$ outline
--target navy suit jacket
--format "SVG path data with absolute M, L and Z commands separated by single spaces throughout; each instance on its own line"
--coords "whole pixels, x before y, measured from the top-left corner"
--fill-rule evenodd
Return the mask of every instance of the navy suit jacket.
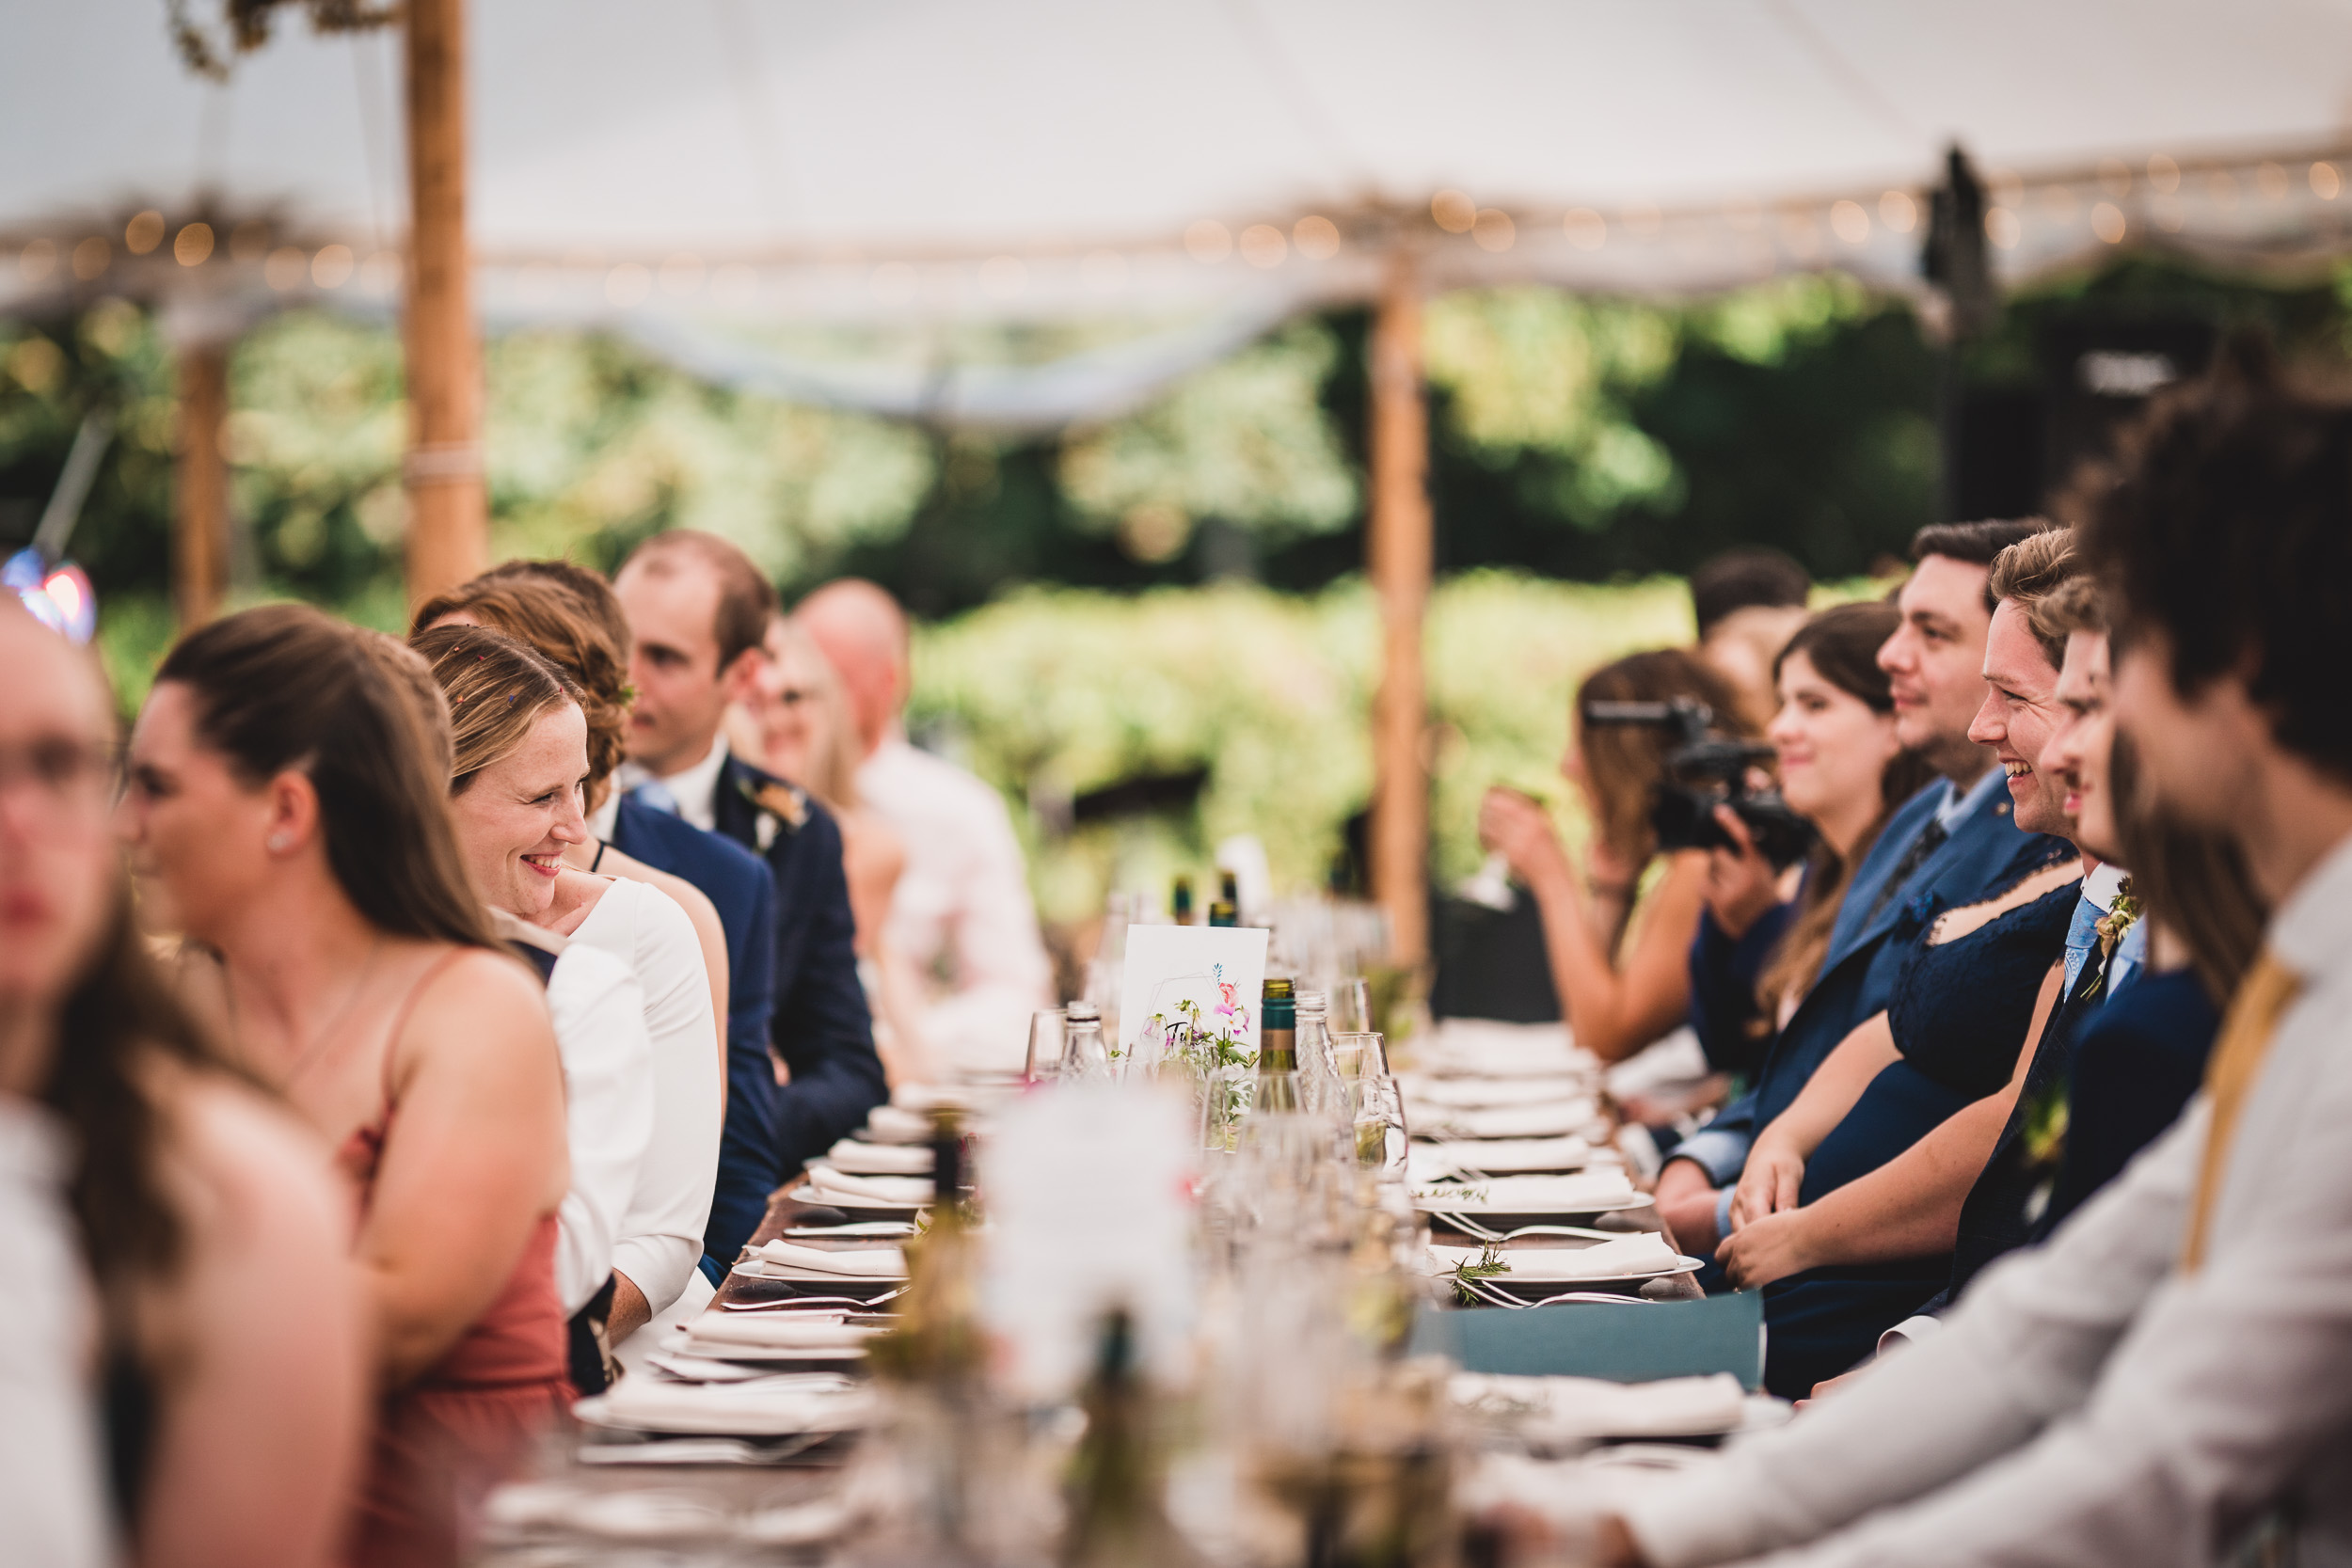
M 624 797 L 619 800 L 612 842 L 623 853 L 684 879 L 710 897 L 724 929 L 730 972 L 727 1027 L 727 1101 L 703 1267 L 716 1284 L 765 1213 L 768 1196 L 782 1181 L 776 1125 L 776 1085 L 768 1046 L 774 995 L 773 978 L 777 897 L 772 876 L 759 857 L 730 840 Z
M 1899 808 L 1857 867 L 1840 908 L 1817 979 L 1774 1040 L 1752 1089 L 1675 1152 L 1699 1163 L 1719 1188 L 1737 1180 L 1755 1133 L 1788 1108 L 1821 1063 L 1852 1029 L 1885 1007 L 1911 944 L 1887 941 L 1908 908 L 1923 905 L 1945 909 L 1978 901 L 2017 880 L 2049 857 L 2048 835 L 2018 832 L 2011 819 L 2011 802 L 2004 787 L 1963 819 L 1951 835 L 1917 866 L 1874 918 L 1867 918 L 1880 891 L 1911 844 L 1932 819 L 1946 794 L 1941 784 L 1931 784 Z
M 804 793 L 729 754 L 723 762 L 712 800 L 716 831 L 763 854 L 776 886 L 775 1004 L 769 1037 L 791 1081 L 776 1090 L 777 1146 L 783 1179 L 789 1180 L 810 1159 L 862 1126 L 870 1111 L 888 1098 L 887 1081 L 873 1044 L 870 1016 L 856 967 L 854 924 L 847 888 L 840 829 L 829 813 Z

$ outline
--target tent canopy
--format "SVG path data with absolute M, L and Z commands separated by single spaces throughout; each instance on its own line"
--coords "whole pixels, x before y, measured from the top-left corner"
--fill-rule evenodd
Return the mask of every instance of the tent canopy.
M 1639 293 L 1717 289 L 1789 268 L 1838 265 L 1883 287 L 1913 287 L 1928 190 L 1950 144 L 1966 147 L 1993 182 L 1994 262 L 2010 278 L 2140 240 L 2243 262 L 2332 252 L 2351 205 L 2352 8 L 2321 0 L 1461 0 L 1444 7 L 1393 0 L 880 0 L 847 8 L 806 0 L 482 0 L 472 8 L 470 231 L 489 323 L 604 323 L 716 379 L 864 406 L 1035 427 L 1115 409 L 1289 312 L 1374 294 L 1391 250 L 1410 246 L 1430 287 L 1523 280 Z M 16 8 L 0 66 L 0 310 L 53 308 L 72 292 L 111 289 L 174 298 L 188 330 L 221 329 L 295 300 L 387 310 L 396 302 L 405 200 L 397 40 L 384 34 L 312 37 L 297 13 L 218 86 L 181 65 L 157 0 Z M 974 322 L 1107 324 L 1073 367 L 1068 341 L 997 347 L 982 375 L 968 342 L 934 328 Z M 774 329 L 815 322 L 860 328 L 839 354 Z M 125 223 L 146 208 L 164 214 L 163 242 L 134 257 Z M 216 243 L 193 267 L 177 235 L 201 217 Z

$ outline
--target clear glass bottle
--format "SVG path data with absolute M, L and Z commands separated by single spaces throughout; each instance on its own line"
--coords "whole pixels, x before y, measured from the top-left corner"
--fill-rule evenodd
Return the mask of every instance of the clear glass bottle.
M 1193 924 L 1194 905 L 1194 893 L 1191 878 L 1178 875 L 1174 879 L 1171 892 L 1170 905 L 1172 924 L 1179 926 L 1189 926 Z
M 1319 990 L 1300 990 L 1295 992 L 1296 1028 L 1295 1048 L 1302 1101 L 1307 1109 L 1337 1119 L 1343 1118 L 1350 1104 L 1346 1087 L 1336 1067 L 1327 1018 L 1327 994 Z
M 1116 1076 L 1103 1030 L 1100 1008 L 1092 1003 L 1081 1001 L 1068 1005 L 1062 1080 L 1076 1083 L 1109 1081 Z

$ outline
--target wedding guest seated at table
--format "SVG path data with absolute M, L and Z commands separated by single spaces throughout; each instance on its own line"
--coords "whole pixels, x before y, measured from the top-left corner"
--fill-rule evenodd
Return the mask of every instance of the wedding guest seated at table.
M 1805 861 L 1780 873 L 1758 852 L 1736 814 L 1721 808 L 1717 818 L 1738 847 L 1710 849 L 1704 910 L 1691 952 L 1691 1021 L 1710 1065 L 1723 1071 L 1753 1072 L 1776 1031 L 1811 985 L 1825 954 L 1850 876 L 1895 812 L 1933 777 L 1930 765 L 1897 739 L 1890 683 L 1875 657 L 1900 620 L 1893 604 L 1867 603 L 1834 607 L 1803 624 L 1771 666 L 1780 704 L 1765 734 L 1777 750 L 1777 783 L 1786 804 L 1811 822 L 1820 836 Z
M 767 1045 L 789 1074 L 782 1085 L 765 1051 L 755 1061 L 730 1041 L 729 1104 L 771 1107 L 765 1145 L 755 1143 L 751 1114 L 727 1134 L 703 1266 L 715 1280 L 766 1214 L 766 1196 L 834 1142 L 860 1127 L 888 1093 L 856 967 L 854 934 L 839 832 L 831 813 L 803 791 L 731 754 L 723 728 L 729 702 L 746 696 L 766 659 L 763 640 L 775 592 L 740 548 L 712 534 L 672 529 L 648 539 L 625 563 L 613 585 L 632 631 L 631 681 L 637 689 L 624 784 L 645 804 L 759 853 L 774 880 L 776 920 L 772 937 L 774 1006 Z
M 855 924 L 859 974 L 876 1022 L 875 1042 L 891 1085 L 930 1082 L 939 1075 L 921 1035 L 921 984 L 891 944 L 888 921 L 893 896 L 906 863 L 905 842 L 891 824 L 864 803 L 857 784 L 858 740 L 840 676 L 793 619 L 777 613 L 770 618 L 765 644 L 769 657 L 748 697 L 733 705 L 729 719 L 730 748 L 789 783 L 807 790 L 832 811 L 843 833 L 845 872 Z
M 1652 793 L 1667 777 L 1667 758 L 1680 743 L 1674 730 L 1661 725 L 1594 723 L 1586 712 L 1592 703 L 1695 701 L 1712 710 L 1719 726 L 1742 734 L 1729 687 L 1695 656 L 1677 648 L 1629 655 L 1590 673 L 1577 691 L 1573 742 L 1560 768 L 1583 799 L 1593 829 L 1581 873 L 1571 862 L 1546 808 L 1527 794 L 1502 787 L 1490 788 L 1482 802 L 1478 829 L 1483 847 L 1504 857 L 1514 879 L 1532 893 L 1540 911 L 1553 982 L 1574 1040 L 1604 1062 L 1622 1061 L 1667 1034 L 1686 1017 L 1690 991 L 1686 957 L 1697 927 L 1708 867 L 1705 850 L 1659 851 L 1651 820 Z
M 216 1005 L 232 1025 L 236 1062 L 284 1095 L 327 1138 L 359 1198 L 357 1251 L 374 1335 L 373 1384 L 379 1396 L 371 1465 L 344 1552 L 355 1564 L 453 1563 L 481 1501 L 567 1405 L 564 1321 L 553 1281 L 558 1211 L 568 1184 L 561 1064 L 538 981 L 498 944 L 451 832 L 437 738 L 360 633 L 303 606 L 278 605 L 243 611 L 193 632 L 165 658 L 133 736 L 120 824 L 155 915 L 215 959 Z
M 586 1212 L 574 1248 L 574 1202 L 566 1200 L 564 1300 L 575 1314 L 612 1284 L 605 1340 L 617 1345 L 694 1285 L 718 1164 L 723 1064 L 701 950 L 684 911 L 651 883 L 580 872 L 561 863 L 564 847 L 585 841 L 580 781 L 594 777 L 586 752 L 587 721 L 571 680 L 521 643 L 487 628 L 447 626 L 418 634 L 411 641 L 448 701 L 453 736 L 452 819 L 475 885 L 494 908 L 562 939 L 548 990 L 565 1058 L 574 1197 Z
M 651 881 L 692 915 L 714 982 L 724 976 L 725 1013 L 723 1139 L 699 1286 L 691 1283 L 665 1316 L 673 1320 L 697 1312 L 766 1209 L 768 1195 L 779 1182 L 775 1071 L 770 1053 L 776 941 L 775 881 L 757 855 L 733 840 L 629 798 L 611 773 L 626 753 L 635 695 L 628 677 L 631 642 L 628 622 L 611 586 L 594 573 L 562 560 L 508 562 L 420 608 L 416 630 L 445 625 L 485 624 L 522 641 L 578 682 L 588 698 L 591 769 L 585 802 L 589 840 L 566 847 L 564 863 L 580 870 Z M 712 908 L 723 930 L 724 951 L 714 958 L 700 907 Z
M 594 573 L 563 561 L 505 562 L 418 608 L 409 636 L 442 626 L 485 626 L 521 641 L 576 683 L 588 729 L 589 776 L 582 801 L 589 822 L 609 816 L 612 775 L 625 757 L 630 699 L 627 674 L 628 627 L 609 586 Z M 594 834 L 583 844 L 566 847 L 565 863 L 580 870 L 650 883 L 680 907 L 693 926 L 710 985 L 714 1020 L 723 1019 L 730 1008 L 733 976 L 726 925 L 712 899 L 687 879 L 637 859 Z M 723 1060 L 724 1030 L 718 1042 Z
M 2255 347 L 2232 342 L 2210 378 L 2161 396 L 2127 442 L 2122 478 L 2090 511 L 2085 545 L 2113 596 L 2116 721 L 2132 738 L 2151 803 L 2187 826 L 2227 832 L 2272 910 L 2262 948 L 2228 1007 L 2201 1093 L 2176 1123 L 2041 1244 L 2014 1251 L 1984 1271 L 1936 1333 L 1782 1429 L 1735 1443 L 1720 1463 L 1624 1496 L 1601 1525 L 1595 1561 L 1677 1568 L 1761 1557 L 1791 1568 L 2005 1563 L 2107 1568 L 2352 1559 L 2352 692 L 2342 677 L 2352 659 L 2352 407 L 2286 383 Z
M 858 791 L 867 809 L 898 831 L 907 860 L 891 899 L 886 945 L 922 984 L 920 1033 L 929 1058 L 944 1066 L 1001 1069 L 1020 1067 L 1032 1010 L 1054 1005 L 1052 968 L 1041 938 L 1022 851 L 1001 795 L 964 769 L 909 742 L 901 717 L 912 689 L 911 638 L 904 610 L 884 589 L 861 579 L 840 579 L 818 588 L 800 602 L 793 618 L 837 673 L 854 721 Z
M 1906 911 L 1904 924 L 1921 928 L 1897 980 L 1886 1011 L 1857 1028 L 1817 1070 L 1791 1106 L 1758 1134 L 1731 1207 L 1733 1232 L 1718 1254 L 1733 1285 L 1766 1289 L 1767 1386 L 1795 1398 L 1864 1360 L 1883 1334 L 1933 1298 L 1947 1278 L 1964 1205 L 2046 1042 L 2073 1026 L 2063 997 L 2075 967 L 2063 961 L 2070 932 L 2090 907 L 2060 790 L 2039 768 L 2059 719 L 2057 663 L 2065 645 L 2040 608 L 2077 571 L 2069 532 L 2049 530 L 2006 548 L 1994 563 L 1987 588 L 1998 600 L 1985 644 L 1986 700 L 1969 734 L 2001 758 L 2018 829 L 2047 833 L 2041 863 L 1986 899 L 1947 911 Z
M 2035 1236 L 2047 1236 L 2177 1119 L 2201 1083 L 2220 1012 L 2255 958 L 2267 911 L 2237 847 L 2226 834 L 2185 825 L 2146 797 L 2131 739 L 2114 731 L 2106 619 L 2099 588 L 2086 576 L 2057 595 L 2055 617 L 2070 636 L 2058 695 L 2069 715 L 2045 752 L 2045 764 L 2064 787 L 2085 850 L 2131 867 L 2123 899 L 2097 934 L 2113 951 L 2106 1004 L 2089 1015 L 2076 1037 L 2067 1095 L 2038 1119 L 2043 1133 L 2037 1163 L 2057 1174 L 2034 1194 L 2042 1212 L 2029 1218 Z
M 1856 1026 L 1883 1008 L 1910 947 L 1892 939 L 1905 910 L 1923 898 L 1947 906 L 1977 902 L 2021 878 L 2043 855 L 2038 835 L 2018 833 L 2009 817 L 2012 807 L 1992 751 L 1968 736 L 1987 693 L 1982 669 L 1992 603 L 1985 593 L 1992 562 L 2002 549 L 2046 526 L 2038 522 L 1997 520 L 1926 527 L 1913 541 L 1915 570 L 1898 594 L 1899 626 L 1877 654 L 1893 696 L 1896 738 L 1944 776 L 1902 805 L 1857 863 L 1831 926 L 1828 944 L 1814 978 L 1774 1036 L 1749 1091 L 1677 1146 L 1658 1180 L 1658 1209 L 1687 1250 L 1707 1256 L 1730 1230 L 1729 1207 L 1756 1130 L 1787 1108 L 1829 1053 Z
M 1805 622 L 1811 581 L 1805 568 L 1780 550 L 1758 546 L 1731 549 L 1703 562 L 1690 575 L 1689 585 L 1697 634 L 1695 651 L 1736 692 L 1738 709 L 1751 727 L 1761 730 L 1780 706 L 1772 671 L 1781 649 Z
M 0 600 L 0 1270 L 11 1317 L 0 1370 L 0 1557 L 46 1568 L 197 1561 L 314 1568 L 332 1562 L 365 1420 L 366 1342 L 358 1277 L 343 1260 L 351 1232 L 346 1202 L 314 1134 L 218 1064 L 210 1042 L 171 994 L 138 932 L 107 817 L 116 733 L 112 700 L 94 659 L 37 622 L 8 594 Z

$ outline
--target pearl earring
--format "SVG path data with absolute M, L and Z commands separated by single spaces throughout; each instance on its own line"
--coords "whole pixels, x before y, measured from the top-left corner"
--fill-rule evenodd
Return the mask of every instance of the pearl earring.
M 269 849 L 274 852 L 283 852 L 289 846 L 291 841 L 288 835 L 281 833 L 271 835 L 266 842 Z

